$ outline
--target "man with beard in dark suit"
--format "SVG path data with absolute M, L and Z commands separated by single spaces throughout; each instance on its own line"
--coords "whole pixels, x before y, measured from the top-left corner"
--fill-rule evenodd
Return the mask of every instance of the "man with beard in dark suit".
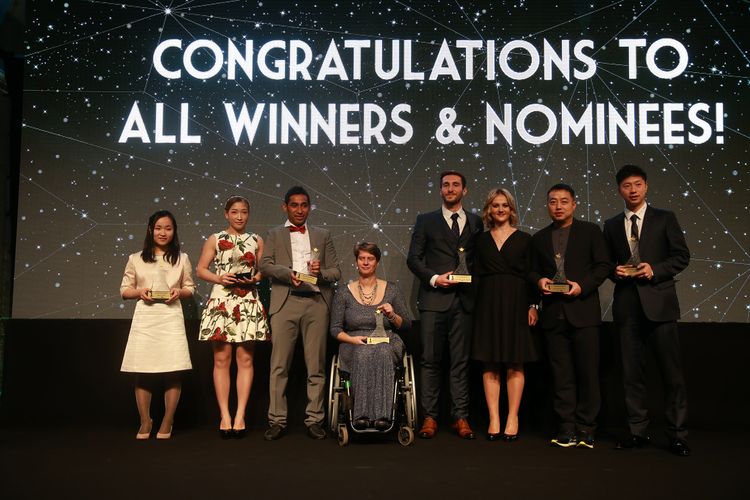
M 467 213 L 462 206 L 462 200 L 467 192 L 465 177 L 459 172 L 447 171 L 440 174 L 440 191 L 443 204 L 440 210 L 418 215 L 413 231 L 407 262 L 408 267 L 420 281 L 418 300 L 422 346 L 420 394 L 425 418 L 419 433 L 420 437 L 430 439 L 436 434 L 438 427 L 438 411 L 441 380 L 441 364 L 447 350 L 450 360 L 450 382 L 452 427 L 463 439 L 474 439 L 475 435 L 468 422 L 469 392 L 468 384 L 474 295 L 473 284 L 454 281 L 450 276 L 458 268 L 462 252 L 470 265 L 475 238 L 483 229 L 482 219 L 475 214 Z
M 646 432 L 649 421 L 646 406 L 645 369 L 648 344 L 654 352 L 664 381 L 666 414 L 671 451 L 678 456 L 689 456 L 690 450 L 686 441 L 687 402 L 685 385 L 680 356 L 677 321 L 681 315 L 675 285 L 675 276 L 689 265 L 690 255 L 682 230 L 673 212 L 655 208 L 645 202 L 648 190 L 647 173 L 638 166 L 626 165 L 616 173 L 619 193 L 625 202 L 625 211 L 605 222 L 604 233 L 616 266 L 614 272 L 615 289 L 614 294 L 613 313 L 620 337 L 626 405 L 630 435 L 616 444 L 618 449 L 640 448 L 648 444 L 650 439 Z
M 532 239 L 532 271 L 530 277 L 542 294 L 540 323 L 545 336 L 553 380 L 554 399 L 553 406 L 559 421 L 558 435 L 550 441 L 553 446 L 593 448 L 596 422 L 601 403 L 599 380 L 599 327 L 601 323 L 601 310 L 598 288 L 608 276 L 611 268 L 608 250 L 601 230 L 596 224 L 573 218 L 576 205 L 574 190 L 567 184 L 557 184 L 548 189 L 547 206 L 552 223 L 535 234 Z

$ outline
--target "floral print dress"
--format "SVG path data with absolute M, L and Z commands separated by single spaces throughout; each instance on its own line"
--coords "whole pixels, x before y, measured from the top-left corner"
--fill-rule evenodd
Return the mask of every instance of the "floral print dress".
M 259 299 L 257 288 L 244 286 L 226 287 L 220 284 L 214 284 L 211 294 L 201 318 L 199 341 L 219 341 L 233 343 L 271 340 L 265 311 Z M 258 236 L 254 234 L 233 235 L 223 231 L 214 235 L 216 240 L 216 256 L 214 260 L 215 272 L 220 276 L 226 273 L 257 273 L 256 253 L 258 246 Z

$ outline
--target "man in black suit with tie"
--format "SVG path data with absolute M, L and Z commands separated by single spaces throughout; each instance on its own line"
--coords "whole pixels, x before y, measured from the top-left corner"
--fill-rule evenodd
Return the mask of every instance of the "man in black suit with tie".
M 462 200 L 467 192 L 465 177 L 460 172 L 447 171 L 440 174 L 440 191 L 443 204 L 440 210 L 418 215 L 413 231 L 407 262 L 408 267 L 420 281 L 418 300 L 420 319 L 422 347 L 420 393 L 425 419 L 419 434 L 421 438 L 432 438 L 437 431 L 438 410 L 441 381 L 441 364 L 447 347 L 450 358 L 450 389 L 452 404 L 453 429 L 464 439 L 474 439 L 474 434 L 468 423 L 469 390 L 468 385 L 470 347 L 474 298 L 473 285 L 469 283 L 459 283 L 451 280 L 450 276 L 459 264 L 461 249 L 470 265 L 475 238 L 484 229 L 480 216 L 466 212 L 462 207 Z
M 553 379 L 554 401 L 553 406 L 559 420 L 559 433 L 550 444 L 566 448 L 575 447 L 593 448 L 596 422 L 601 402 L 599 382 L 599 327 L 601 323 L 601 310 L 598 288 L 608 276 L 611 268 L 608 250 L 601 229 L 595 224 L 573 218 L 576 205 L 574 190 L 567 184 L 556 184 L 547 191 L 547 208 L 553 223 L 535 234 L 532 239 L 532 270 L 530 277 L 542 294 L 540 323 L 545 335 Z
M 681 314 L 675 287 L 675 276 L 689 265 L 690 255 L 683 233 L 673 212 L 654 208 L 646 203 L 648 188 L 646 172 L 638 166 L 626 165 L 616 175 L 619 193 L 625 202 L 625 211 L 605 222 L 604 233 L 616 266 L 614 272 L 615 286 L 613 308 L 614 319 L 619 331 L 622 356 L 625 394 L 630 436 L 617 443 L 617 449 L 640 448 L 648 444 L 649 438 L 646 432 L 649 421 L 646 407 L 645 370 L 647 344 L 653 349 L 664 381 L 666 414 L 671 451 L 679 456 L 689 456 L 690 450 L 686 441 L 687 402 L 685 385 L 680 356 L 677 322 Z

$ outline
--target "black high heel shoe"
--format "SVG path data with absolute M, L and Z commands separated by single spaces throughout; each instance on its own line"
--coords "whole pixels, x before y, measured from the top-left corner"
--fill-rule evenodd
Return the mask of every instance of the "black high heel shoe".
M 232 429 L 231 432 L 231 437 L 235 439 L 241 439 L 245 437 L 246 433 L 246 429 Z
M 499 441 L 501 438 L 501 434 L 499 433 L 487 433 L 487 440 L 492 442 Z
M 503 434 L 502 439 L 505 442 L 514 442 L 518 440 L 518 434 L 512 434 L 514 435 L 507 434 Z

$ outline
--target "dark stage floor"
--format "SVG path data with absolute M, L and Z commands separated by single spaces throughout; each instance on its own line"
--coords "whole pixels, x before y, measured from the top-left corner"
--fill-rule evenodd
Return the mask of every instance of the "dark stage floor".
M 431 441 L 418 440 L 412 447 L 404 448 L 394 441 L 356 442 L 340 449 L 334 438 L 320 442 L 309 439 L 299 427 L 277 442 L 264 442 L 261 429 L 255 429 L 243 440 L 221 441 L 213 428 L 176 429 L 172 441 L 135 441 L 135 429 L 93 427 L 34 428 L 7 427 L 0 429 L 0 493 L 4 500 L 27 498 L 209 499 L 222 498 L 345 498 L 355 500 L 374 498 L 573 498 L 684 499 L 747 498 L 747 461 L 750 450 L 750 432 L 693 430 L 690 441 L 694 456 L 678 458 L 665 451 L 666 439 L 655 432 L 655 445 L 638 451 L 615 451 L 612 435 L 602 435 L 594 450 L 549 448 L 542 434 L 525 434 L 517 443 L 487 442 L 484 438 L 465 442 L 445 431 Z

